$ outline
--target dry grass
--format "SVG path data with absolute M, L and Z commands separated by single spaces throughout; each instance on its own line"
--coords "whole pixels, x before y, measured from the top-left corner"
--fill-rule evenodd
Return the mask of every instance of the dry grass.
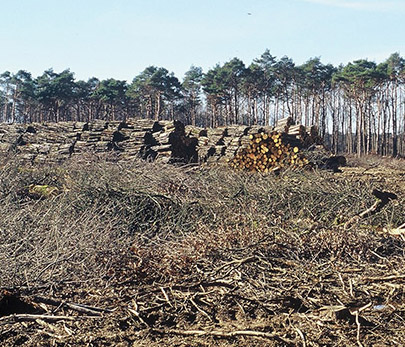
M 64 338 L 47 338 L 31 323 L 19 333 L 22 324 L 6 325 L 0 333 L 0 343 L 13 343 L 23 335 L 30 336 L 25 345 L 63 343 L 98 345 L 125 343 L 137 345 L 232 345 L 350 345 L 393 344 L 405 338 L 403 331 L 405 304 L 403 281 L 399 275 L 404 273 L 404 241 L 387 233 L 384 228 L 404 223 L 405 186 L 398 184 L 393 186 L 383 179 L 356 176 L 350 169 L 342 174 L 317 171 L 311 172 L 286 171 L 279 176 L 241 173 L 224 168 L 177 167 L 152 163 L 119 164 L 102 157 L 92 157 L 51 167 L 28 167 L 11 159 L 2 161 L 0 171 L 0 276 L 0 287 L 20 292 L 29 298 L 38 293 L 79 302 L 118 308 L 116 313 L 102 321 L 69 326 L 75 333 Z M 375 200 L 371 192 L 374 188 L 394 191 L 399 197 L 381 211 L 345 227 L 346 222 L 372 205 Z M 195 329 L 207 331 L 218 330 L 224 331 L 249 330 L 275 333 L 275 338 L 237 336 L 220 338 L 210 335 L 203 337 L 183 336 Z M 29 193 L 29 185 L 57 186 L 58 194 L 42 199 Z M 360 323 L 350 311 L 357 305 L 364 306 L 371 301 L 371 306 L 361 312 Z M 141 311 L 141 320 L 133 316 L 128 309 Z M 394 162 L 398 171 L 404 170 L 403 162 Z M 384 305 L 381 311 L 375 305 Z
M 383 167 L 387 169 L 391 169 L 404 170 L 405 164 L 405 158 L 396 158 L 384 156 L 370 154 L 360 157 L 353 155 L 347 157 L 350 166 L 366 168 Z

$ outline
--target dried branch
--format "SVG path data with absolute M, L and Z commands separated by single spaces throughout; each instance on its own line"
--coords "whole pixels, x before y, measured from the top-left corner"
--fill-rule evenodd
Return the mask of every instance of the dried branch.
M 393 193 L 389 192 L 385 192 L 375 189 L 371 192 L 376 198 L 377 199 L 373 205 L 369 208 L 355 216 L 345 223 L 345 228 L 347 228 L 354 223 L 361 219 L 365 217 L 368 217 L 381 211 L 389 202 L 391 200 L 397 199 L 397 195 Z
M 280 340 L 289 344 L 293 344 L 295 342 L 283 337 L 276 333 L 272 333 L 257 331 L 249 330 L 245 330 L 229 331 L 229 332 L 217 330 L 206 331 L 204 330 L 179 330 L 173 329 L 169 330 L 155 329 L 151 329 L 151 332 L 162 334 L 171 334 L 185 336 L 213 336 L 219 338 L 228 338 L 244 336 L 249 337 L 258 338 L 273 339 Z
M 14 314 L 9 316 L 3 317 L 3 319 L 10 318 L 15 320 L 16 321 L 30 321 L 41 320 L 54 322 L 63 320 L 67 320 L 72 321 L 76 319 L 75 317 L 69 316 L 60 315 L 60 316 L 55 315 L 51 315 L 31 314 Z
M 34 301 L 43 303 L 59 307 L 63 307 L 79 312 L 94 315 L 101 315 L 102 312 L 109 313 L 111 313 L 115 311 L 115 310 L 96 307 L 87 305 L 81 304 L 70 303 L 41 296 L 38 295 L 33 298 Z

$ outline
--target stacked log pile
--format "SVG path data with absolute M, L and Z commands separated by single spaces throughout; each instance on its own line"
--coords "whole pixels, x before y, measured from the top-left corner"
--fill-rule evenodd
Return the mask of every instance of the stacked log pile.
M 146 132 L 144 140 L 144 145 L 141 149 L 141 155 L 143 159 L 151 160 L 155 160 L 167 163 L 182 162 L 197 162 L 197 156 L 196 147 L 198 142 L 196 138 L 192 137 L 186 135 L 184 124 L 178 121 L 161 121 L 155 123 L 151 130 Z
M 202 129 L 198 134 L 198 145 L 197 143 L 198 158 L 199 162 L 206 162 L 210 163 L 216 161 L 220 158 L 225 154 L 226 147 L 223 140 L 224 134 L 227 128 L 221 127 L 216 128 L 208 129 Z
M 0 147 L 3 152 L 11 152 L 16 154 L 21 158 L 28 161 L 42 162 L 47 161 L 51 158 L 55 161 L 63 159 L 66 155 L 70 155 L 72 149 L 72 145 L 78 137 L 78 133 L 74 122 L 62 122 L 58 123 L 51 123 L 44 125 L 6 125 L 2 124 L 0 132 Z
M 249 135 L 256 133 L 264 129 L 270 130 L 273 128 L 267 127 L 233 125 L 235 126 L 221 127 L 210 129 L 203 129 L 190 126 L 186 126 L 186 131 L 189 135 L 197 138 L 198 140 L 197 150 L 198 154 L 198 161 L 201 163 L 208 163 L 223 162 L 235 156 L 238 151 L 249 144 Z
M 317 134 L 317 130 L 315 127 L 307 128 L 302 125 L 296 125 L 291 117 L 287 117 L 278 121 L 275 127 L 245 126 L 238 125 L 211 129 L 200 129 L 190 126 L 186 127 L 188 133 L 198 138 L 198 145 L 197 147 L 199 162 L 230 162 L 231 166 L 236 168 L 240 168 L 248 166 L 249 170 L 264 171 L 268 171 L 272 168 L 270 163 L 274 163 L 274 167 L 284 166 L 288 163 L 301 167 L 307 165 L 307 160 L 304 160 L 302 153 L 289 153 L 295 148 L 300 151 L 314 144 L 323 143 Z M 258 143 L 264 147 L 268 146 L 268 154 L 260 153 L 268 159 L 261 158 L 267 161 L 265 165 L 261 161 L 260 156 L 255 160 L 261 164 L 257 166 L 248 164 L 251 160 L 254 164 L 253 152 L 257 154 L 264 149 L 259 150 L 256 145 Z M 275 147 L 275 143 L 271 143 L 271 139 L 278 136 L 280 142 Z M 281 149 L 282 153 L 278 154 Z M 261 137 L 261 141 L 257 140 Z
M 278 120 L 273 130 L 283 133 L 288 135 L 288 140 L 290 143 L 293 142 L 295 137 L 295 144 L 300 146 L 303 148 L 308 148 L 312 145 L 323 145 L 323 140 L 318 134 L 318 130 L 316 126 L 306 127 L 300 124 L 296 124 L 291 117 L 288 117 L 283 119 Z
M 289 165 L 296 167 L 306 166 L 311 160 L 310 156 L 305 158 L 302 151 L 310 147 L 314 148 L 321 142 L 315 127 L 307 128 L 301 125 L 295 125 L 290 117 L 278 121 L 275 127 L 244 126 L 239 125 L 209 129 L 187 126 L 178 121 L 156 121 L 148 119 L 128 119 L 124 121 L 112 121 L 96 120 L 89 122 L 67 122 L 25 125 L 21 124 L 0 124 L 0 153 L 12 153 L 31 163 L 60 162 L 72 156 L 77 156 L 87 153 L 97 153 L 112 152 L 117 161 L 132 161 L 136 158 L 167 163 L 181 162 L 186 163 L 228 163 L 235 168 L 266 172 Z
M 285 134 L 275 131 L 268 133 L 263 131 L 249 136 L 250 142 L 248 146 L 240 150 L 230 162 L 230 166 L 234 168 L 267 173 L 271 171 L 279 170 L 286 166 L 299 167 L 304 167 L 309 164 L 309 160 L 301 154 L 298 146 L 291 146 L 284 135 Z
M 304 125 L 296 125 L 291 117 L 287 117 L 279 120 L 271 131 L 264 128 L 259 129 L 259 131 L 249 135 L 249 143 L 236 153 L 234 157 L 230 160 L 230 166 L 234 168 L 267 173 L 267 172 L 279 170 L 287 166 L 295 168 L 302 168 L 310 165 L 310 162 L 301 151 L 316 143 L 322 143 L 317 134 L 317 130 L 314 126 L 308 130 Z
M 164 162 L 173 162 L 177 161 L 194 162 L 198 160 L 196 150 L 198 139 L 185 135 L 185 127 L 181 122 L 165 121 L 156 121 L 148 119 L 129 119 L 125 122 L 96 120 L 89 122 L 68 122 L 22 125 L 24 124 L 0 124 L 0 153 L 11 153 L 26 161 L 33 163 L 60 162 L 72 156 L 76 156 L 86 153 L 102 153 L 111 151 L 115 153 L 117 160 L 129 161 L 139 157 L 148 160 L 156 160 Z
M 276 124 L 273 130 L 279 132 L 284 133 L 288 133 L 291 126 L 295 124 L 295 123 L 292 117 L 288 117 L 281 119 L 277 120 Z

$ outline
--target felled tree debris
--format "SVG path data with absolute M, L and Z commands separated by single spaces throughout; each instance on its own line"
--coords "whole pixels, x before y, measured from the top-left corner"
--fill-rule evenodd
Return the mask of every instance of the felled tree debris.
M 316 167 L 322 170 L 330 170 L 336 173 L 341 172 L 340 167 L 343 167 L 347 165 L 347 159 L 343 156 L 335 156 L 330 153 L 323 145 L 312 144 L 312 145 L 308 147 L 304 147 L 303 151 L 306 157 L 314 167 Z
M 0 318 L 0 346 L 78 345 L 147 345 L 151 347 L 180 345 L 245 346 L 349 346 L 401 345 L 405 335 L 403 327 L 405 268 L 402 238 L 383 232 L 388 223 L 403 228 L 404 187 L 376 182 L 379 191 L 365 193 L 371 183 L 366 175 L 354 178 L 350 175 L 297 175 L 289 171 L 277 180 L 259 175 L 243 175 L 217 167 L 212 170 L 185 170 L 167 165 L 145 165 L 138 161 L 129 166 L 107 162 L 68 162 L 62 167 L 26 167 L 3 158 L 2 178 L 1 271 L 2 288 L 17 291 L 19 299 L 42 308 L 44 312 L 12 312 Z M 20 199 L 12 189 L 28 185 L 32 178 L 47 178 L 39 183 L 68 188 L 62 196 L 37 202 Z M 398 205 L 391 202 L 378 214 L 360 222 L 356 228 L 344 229 L 342 218 L 359 214 L 374 203 L 374 194 L 381 199 L 392 197 L 398 195 Z M 393 170 L 393 177 L 399 180 L 402 172 Z M 368 203 L 366 207 L 362 199 L 366 196 Z
M 403 224 L 396 228 L 384 228 L 384 231 L 391 235 L 401 237 L 404 242 L 405 240 L 405 223 L 403 223 Z
M 346 158 L 343 156 L 332 156 L 323 160 L 324 162 L 323 168 L 332 170 L 334 172 L 341 172 L 341 170 L 339 168 L 339 167 L 344 166 L 346 166 L 347 162 Z
M 381 191 L 377 189 L 373 189 L 372 194 L 372 195 L 376 197 L 376 200 L 374 204 L 369 208 L 357 215 L 353 217 L 348 221 L 346 222 L 345 226 L 346 228 L 363 218 L 368 217 L 375 214 L 379 212 L 392 200 L 394 200 L 398 198 L 396 194 L 389 192 L 385 191 Z

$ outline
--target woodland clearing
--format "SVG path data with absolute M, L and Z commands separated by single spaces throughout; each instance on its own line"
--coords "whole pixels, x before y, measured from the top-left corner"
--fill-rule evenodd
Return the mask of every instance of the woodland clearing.
M 106 155 L 94 154 L 57 165 L 29 166 L 11 158 L 3 158 L 0 167 L 0 326 L 0 345 L 43 346 L 366 346 L 399 346 L 405 342 L 405 230 L 405 161 L 370 157 L 360 160 L 351 157 L 341 173 L 316 170 L 285 170 L 278 175 L 234 171 L 223 165 L 204 167 L 193 165 L 180 166 L 135 161 L 130 165 L 116 163 Z M 377 200 L 375 190 L 395 194 L 382 208 L 371 210 Z

